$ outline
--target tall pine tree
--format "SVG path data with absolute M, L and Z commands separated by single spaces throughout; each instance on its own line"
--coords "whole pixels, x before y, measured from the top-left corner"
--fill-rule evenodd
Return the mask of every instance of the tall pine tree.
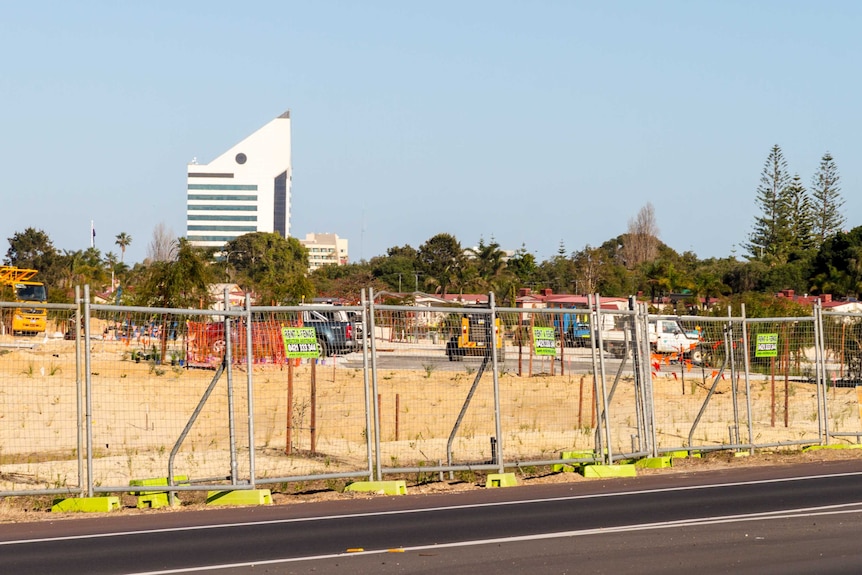
M 755 201 L 760 211 L 760 215 L 755 218 L 754 228 L 749 237 L 750 241 L 745 247 L 748 251 L 752 259 L 775 261 L 783 254 L 787 253 L 787 237 L 782 229 L 782 225 L 786 217 L 786 208 L 783 193 L 791 181 L 787 169 L 787 164 L 780 147 L 776 144 L 772 148 L 763 167 Z
M 781 261 L 800 258 L 804 252 L 808 251 L 813 245 L 812 231 L 813 225 L 813 211 L 810 199 L 799 175 L 795 174 L 789 185 L 782 192 L 782 204 L 786 210 L 782 219 L 782 235 L 786 236 L 786 253 L 780 255 Z
M 841 209 L 844 204 L 844 200 L 840 193 L 839 183 L 840 179 L 835 162 L 830 153 L 826 152 L 822 158 L 818 169 L 812 179 L 811 191 L 813 215 L 812 230 L 814 247 L 818 248 L 830 237 L 842 230 L 845 223 L 845 218 Z

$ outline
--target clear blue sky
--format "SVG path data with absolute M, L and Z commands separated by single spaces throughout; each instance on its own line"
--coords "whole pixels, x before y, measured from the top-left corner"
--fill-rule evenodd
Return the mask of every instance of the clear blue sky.
M 678 251 L 694 250 L 700 258 L 745 254 L 738 246 L 746 241 L 756 215 L 755 190 L 770 147 L 779 143 L 793 172 L 808 185 L 823 153 L 830 150 L 840 171 L 848 228 L 862 225 L 862 115 L 859 111 L 862 3 L 794 1 L 449 2 L 362 2 L 204 1 L 4 3 L 0 26 L 0 164 L 3 176 L 0 260 L 9 246 L 5 239 L 30 226 L 47 232 L 59 250 L 87 249 L 91 219 L 96 222 L 96 248 L 120 254 L 113 238 L 122 231 L 134 237 L 125 261 L 142 261 L 154 228 L 161 222 L 180 236 L 185 235 L 186 164 L 194 157 L 205 163 L 287 109 L 291 110 L 294 170 L 291 235 L 331 231 L 349 240 L 351 260 L 369 259 L 398 244 L 417 247 L 439 232 L 452 233 L 466 247 L 492 238 L 507 250 L 524 247 L 542 261 L 556 254 L 562 241 L 568 253 L 616 237 L 647 201 L 653 203 L 662 240 Z

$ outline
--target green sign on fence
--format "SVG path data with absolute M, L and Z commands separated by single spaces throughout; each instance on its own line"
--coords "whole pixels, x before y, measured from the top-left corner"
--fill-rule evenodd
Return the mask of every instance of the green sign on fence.
M 284 327 L 281 329 L 285 352 L 287 358 L 317 358 L 320 356 L 316 335 L 316 331 L 314 327 Z
M 535 353 L 538 355 L 547 355 L 556 356 L 556 345 L 554 335 L 554 328 L 550 327 L 533 327 L 533 341 Z
M 755 357 L 776 357 L 778 354 L 778 333 L 764 333 L 756 335 L 756 344 Z

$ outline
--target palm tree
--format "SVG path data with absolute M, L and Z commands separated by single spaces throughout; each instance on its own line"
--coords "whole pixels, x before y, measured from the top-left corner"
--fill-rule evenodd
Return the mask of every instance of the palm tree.
M 499 244 L 492 239 L 487 245 L 481 237 L 478 246 L 466 250 L 470 256 L 471 267 L 475 268 L 476 277 L 472 278 L 475 288 L 485 291 L 497 291 L 503 283 L 506 267 L 506 253 L 501 249 Z
M 123 262 L 126 247 L 131 244 L 132 238 L 128 233 L 122 232 L 116 236 L 115 244 L 119 246 L 121 250 L 121 262 Z

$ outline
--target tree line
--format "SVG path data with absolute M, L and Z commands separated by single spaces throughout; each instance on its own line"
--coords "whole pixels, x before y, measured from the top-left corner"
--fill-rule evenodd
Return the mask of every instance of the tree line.
M 859 298 L 862 291 L 862 226 L 846 231 L 837 165 L 829 153 L 825 153 L 807 189 L 798 174 L 791 176 L 779 145 L 769 151 L 754 198 L 758 212 L 748 238 L 740 244 L 749 252 L 743 261 L 734 256 L 700 259 L 691 251 L 680 253 L 660 241 L 653 206 L 647 202 L 628 222 L 627 231 L 598 245 L 569 251 L 562 240 L 555 256 L 541 262 L 525 247 L 506 253 L 495 239 L 480 238 L 477 245 L 465 246 L 451 233 L 438 233 L 417 247 L 396 245 L 370 260 L 338 266 L 333 264 L 308 273 L 308 252 L 297 239 L 264 232 L 247 233 L 217 249 L 196 248 L 185 238 L 177 238 L 160 223 L 155 229 L 144 261 L 130 266 L 122 260 L 133 238 L 124 232 L 115 237 L 120 256 L 111 251 L 104 254 L 95 247 L 79 251 L 57 250 L 45 232 L 30 227 L 11 236 L 4 264 L 37 269 L 48 287 L 51 301 L 71 301 L 74 285 L 90 284 L 92 292 L 108 293 L 119 302 L 143 306 L 196 307 L 209 305 L 211 283 L 234 283 L 253 294 L 260 305 L 295 304 L 319 296 L 357 302 L 362 289 L 370 287 L 392 299 L 409 299 L 413 292 L 439 294 L 494 292 L 500 305 L 513 305 L 522 289 L 615 296 L 638 295 L 657 302 L 673 293 L 679 301 L 737 299 L 791 289 L 799 293 L 831 294 L 836 298 Z

